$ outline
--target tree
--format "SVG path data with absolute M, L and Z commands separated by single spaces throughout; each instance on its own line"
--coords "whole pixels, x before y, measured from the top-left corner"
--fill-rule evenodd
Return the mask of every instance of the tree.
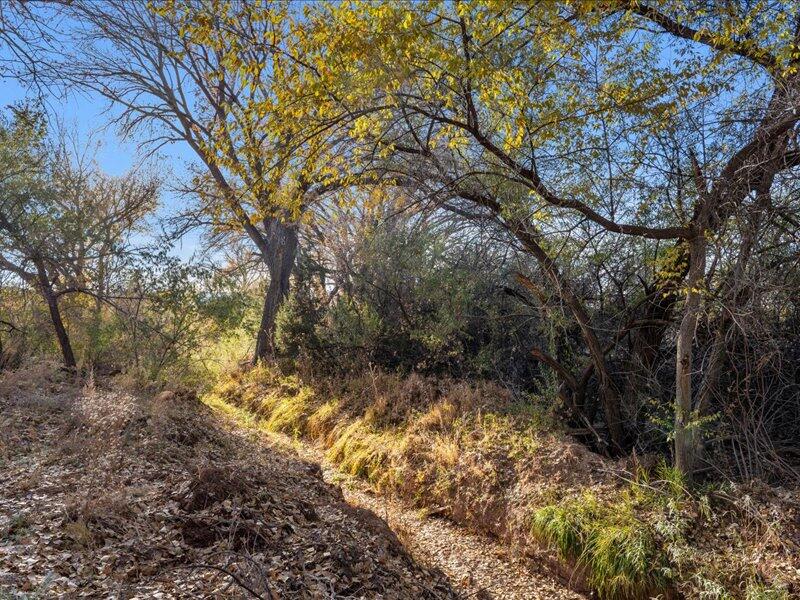
M 540 11 L 510 6 L 500 14 L 480 3 L 433 3 L 416 12 L 395 3 L 355 6 L 341 5 L 321 10 L 308 52 L 323 64 L 316 69 L 323 77 L 308 76 L 315 95 L 329 102 L 316 113 L 331 115 L 326 122 L 343 124 L 365 149 L 361 160 L 388 159 L 388 169 L 414 179 L 425 194 L 437 190 L 439 198 L 460 197 L 492 215 L 515 236 L 559 292 L 579 326 L 591 358 L 591 372 L 596 375 L 611 441 L 619 449 L 625 445 L 619 396 L 596 325 L 542 236 L 551 224 L 561 228 L 566 211 L 573 211 L 599 228 L 653 239 L 670 239 L 683 230 L 679 227 L 665 228 L 626 223 L 597 211 L 594 197 L 583 201 L 544 182 L 544 172 L 555 172 L 555 161 L 539 159 L 537 146 L 551 145 L 556 156 L 575 152 L 579 138 L 562 138 L 559 128 L 573 120 L 580 132 L 596 125 L 584 111 L 589 102 L 600 100 L 596 113 L 607 114 L 617 107 L 622 95 L 640 87 L 628 102 L 638 111 L 644 110 L 656 92 L 669 84 L 662 78 L 647 79 L 633 57 L 608 65 L 615 77 L 627 77 L 631 82 L 615 94 L 600 95 L 599 83 L 586 88 L 591 66 L 582 63 L 579 47 L 601 48 L 621 35 L 615 27 L 609 31 L 562 26 L 564 9 L 552 4 Z M 324 31 L 328 22 L 345 24 Z M 320 37 L 325 40 L 321 46 L 312 46 Z M 563 52 L 562 62 L 553 59 Z M 564 177 L 562 183 L 576 187 Z
M 0 128 L 3 149 L 0 158 L 6 175 L 0 188 L 0 268 L 11 272 L 23 283 L 35 289 L 46 303 L 65 366 L 71 369 L 78 365 L 60 307 L 60 300 L 64 295 L 77 293 L 90 294 L 99 301 L 105 299 L 110 275 L 109 265 L 124 256 L 129 238 L 139 225 L 142 218 L 155 208 L 158 186 L 156 178 L 134 172 L 117 179 L 105 176 L 90 162 L 82 162 L 68 153 L 63 137 L 55 144 L 48 144 L 45 121 L 40 113 L 27 108 L 18 108 Z
M 43 172 L 46 159 L 43 141 L 45 129 L 41 116 L 25 109 L 15 111 L 13 121 L 4 123 L 0 132 L 2 139 L 2 162 L 11 174 L 4 179 L 0 200 L 0 267 L 11 272 L 39 292 L 46 303 L 66 368 L 74 368 L 76 364 L 74 353 L 59 309 L 57 293 L 54 288 L 58 275 L 52 271 L 59 266 L 48 262 L 46 256 L 59 247 L 48 236 L 52 215 L 48 209 L 48 198 L 51 192 L 47 187 Z
M 54 18 L 57 14 L 57 7 L 65 0 L 41 0 L 36 11 L 30 2 L 7 2 L 0 6 L 0 78 L 15 77 L 29 86 L 40 86 L 41 72 L 46 66 L 42 59 L 42 55 L 51 48 L 52 37 L 54 33 L 53 24 Z
M 687 148 L 698 197 L 684 238 L 687 249 L 688 269 L 686 275 L 683 314 L 677 335 L 675 426 L 675 463 L 680 470 L 690 476 L 695 470 L 700 447 L 696 423 L 703 410 L 705 392 L 695 393 L 692 386 L 693 360 L 692 352 L 708 274 L 706 261 L 709 240 L 723 235 L 729 220 L 750 201 L 756 207 L 763 207 L 771 202 L 770 195 L 780 173 L 797 166 L 796 128 L 800 118 L 800 81 L 798 77 L 800 62 L 800 11 L 798 7 L 778 6 L 733 7 L 726 13 L 706 14 L 699 5 L 683 11 L 669 11 L 645 4 L 630 4 L 633 13 L 678 39 L 701 45 L 716 53 L 714 60 L 733 59 L 751 73 L 753 78 L 764 78 L 766 86 L 771 89 L 768 98 L 746 90 L 747 108 L 752 111 L 745 139 L 704 164 L 700 163 L 692 148 Z M 745 232 L 740 259 L 749 255 L 755 240 Z M 718 365 L 713 365 L 703 385 L 714 379 Z
M 284 122 L 288 118 L 279 99 L 282 78 L 294 59 L 288 48 L 288 6 L 284 3 L 227 3 L 163 2 L 152 10 L 145 4 L 116 0 L 103 3 L 76 2 L 69 10 L 79 24 L 73 33 L 73 48 L 60 70 L 73 85 L 101 94 L 121 110 L 116 120 L 124 133 L 144 132 L 154 149 L 175 141 L 187 144 L 203 166 L 191 187 L 199 202 L 186 213 L 187 223 L 206 225 L 211 243 L 221 244 L 243 235 L 252 243 L 270 273 L 255 347 L 254 362 L 273 355 L 275 316 L 287 294 L 298 245 L 298 228 L 308 207 L 329 190 L 324 175 L 331 167 L 318 162 L 313 147 L 288 139 Z
M 412 7 L 397 3 L 315 5 L 307 13 L 304 56 L 311 65 L 296 88 L 297 97 L 317 100 L 301 121 L 306 129 L 347 131 L 360 145 L 359 161 L 416 181 L 422 193 L 444 199 L 459 197 L 498 219 L 533 257 L 580 327 L 590 362 L 572 382 L 597 378 L 611 444 L 622 449 L 626 444 L 618 378 L 608 358 L 634 329 L 646 329 L 650 338 L 637 346 L 642 352 L 661 344 L 678 307 L 682 312 L 676 333 L 674 453 L 677 467 L 691 476 L 699 450 L 697 429 L 703 407 L 693 385 L 695 332 L 709 284 L 708 245 L 731 227 L 735 214 L 752 202 L 765 204 L 778 174 L 796 166 L 798 10 L 781 4 L 731 6 L 729 11 L 707 11 L 701 3 L 675 6 L 637 2 L 610 3 L 599 9 L 587 4 L 527 4 L 476 2 L 433 2 Z M 558 258 L 565 248 L 586 249 L 598 237 L 604 249 L 612 247 L 617 236 L 640 239 L 647 259 L 661 263 L 654 278 L 643 281 L 647 297 L 623 312 L 611 337 L 595 322 L 571 275 Z M 678 153 L 665 155 L 665 138 Z M 730 119 L 732 109 L 745 118 Z

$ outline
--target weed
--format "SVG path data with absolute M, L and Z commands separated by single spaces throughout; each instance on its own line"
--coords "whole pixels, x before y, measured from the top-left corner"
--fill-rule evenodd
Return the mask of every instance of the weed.
M 315 409 L 307 420 L 306 429 L 311 438 L 316 439 L 322 439 L 333 429 L 339 417 L 341 409 L 340 404 L 338 400 L 330 400 Z
M 83 520 L 67 522 L 64 526 L 65 533 L 72 541 L 75 546 L 84 548 L 92 546 L 94 542 L 94 537 L 91 531 Z
M 10 540 L 15 541 L 22 537 L 29 527 L 32 524 L 26 514 L 20 513 L 13 517 L 6 527 L 2 530 L 0 530 L 0 540 Z
M 452 437 L 443 435 L 439 435 L 434 438 L 433 443 L 430 447 L 431 462 L 439 468 L 445 469 L 449 469 L 455 466 L 459 461 L 462 450 L 457 440 Z
M 576 558 L 581 555 L 583 548 L 582 529 L 576 514 L 571 514 L 568 508 L 556 505 L 549 505 L 535 511 L 532 518 L 532 533 L 548 545 L 556 549 L 561 557 L 567 559 Z
M 747 586 L 745 600 L 789 600 L 789 593 L 785 587 L 773 587 L 766 584 L 755 581 L 750 581 Z
M 685 475 L 676 467 L 669 465 L 662 459 L 656 470 L 657 476 L 663 485 L 664 491 L 670 499 L 679 500 L 686 498 L 689 494 Z
M 560 504 L 546 506 L 535 511 L 532 518 L 532 533 L 547 544 L 556 549 L 562 558 L 575 560 L 587 569 L 589 583 L 605 598 L 636 598 L 646 594 L 663 592 L 669 585 L 666 569 L 666 560 L 662 554 L 657 540 L 647 525 L 635 516 L 631 504 L 623 502 L 609 506 L 601 504 L 595 496 L 589 494 Z
M 602 597 L 615 598 L 629 598 L 638 597 L 642 592 L 661 591 L 667 587 L 668 582 L 664 574 L 664 561 L 657 542 L 644 523 L 635 518 L 632 513 L 623 513 L 619 516 L 605 518 L 591 529 L 581 561 L 587 562 L 590 567 L 590 582 Z
M 591 523 L 599 519 L 601 507 L 596 497 L 589 493 L 579 498 L 560 504 L 555 504 L 543 507 L 535 511 L 532 518 L 532 533 L 552 547 L 556 548 L 562 558 L 575 559 L 582 555 L 585 547 L 585 533 Z

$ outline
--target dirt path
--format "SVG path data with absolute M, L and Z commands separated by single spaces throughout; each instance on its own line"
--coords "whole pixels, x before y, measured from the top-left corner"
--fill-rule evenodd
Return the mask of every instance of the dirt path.
M 313 448 L 293 444 L 303 458 L 321 464 L 325 481 L 341 485 L 346 501 L 355 506 L 371 511 L 386 521 L 415 560 L 433 569 L 438 569 L 446 575 L 451 585 L 465 597 L 483 600 L 512 600 L 585 599 L 586 597 L 569 589 L 562 583 L 546 573 L 531 560 L 511 556 L 506 546 L 489 536 L 476 534 L 443 518 L 429 517 L 396 501 L 372 492 L 367 485 L 352 478 L 345 478 Z
M 501 600 L 573 598 L 577 599 L 585 597 L 567 589 L 564 585 L 543 573 L 535 572 L 535 566 L 529 561 L 512 558 L 502 544 L 485 536 L 474 534 L 444 519 L 424 517 L 417 511 L 410 510 L 397 503 L 356 488 L 344 490 L 346 499 L 349 503 L 371 510 L 382 517 L 396 533 L 412 555 L 419 561 L 439 569 L 447 575 L 453 585 L 470 597 Z
M 345 502 L 338 490 L 322 480 L 318 465 L 299 459 L 297 454 L 249 431 L 231 427 L 192 398 L 147 399 L 121 392 L 78 387 L 59 374 L 7 374 L 0 382 L 0 599 L 91 598 L 184 600 L 258 598 L 266 600 L 457 600 L 460 596 L 443 575 L 415 562 L 380 518 Z
M 33 372 L 0 379 L 0 546 L 0 597 L 119 598 L 290 598 L 411 600 L 478 599 L 577 599 L 582 597 L 536 569 L 536 564 L 511 558 L 501 544 L 440 519 L 423 517 L 419 512 L 372 493 L 366 485 L 353 479 L 345 480 L 313 450 L 216 415 L 192 399 L 147 400 L 126 393 L 78 387 L 54 374 Z

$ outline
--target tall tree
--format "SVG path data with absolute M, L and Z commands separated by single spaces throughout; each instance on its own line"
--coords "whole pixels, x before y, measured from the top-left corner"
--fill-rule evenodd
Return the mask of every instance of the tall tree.
M 273 355 L 275 316 L 288 292 L 298 244 L 298 228 L 304 213 L 327 189 L 322 175 L 328 167 L 316 161 L 312 147 L 287 139 L 278 94 L 283 73 L 294 61 L 288 47 L 289 6 L 285 3 L 220 3 L 172 2 L 156 3 L 156 8 L 123 0 L 104 2 L 76 2 L 69 8 L 78 25 L 72 38 L 73 50 L 61 71 L 76 86 L 102 94 L 120 109 L 117 121 L 124 133 L 142 132 L 154 148 L 173 142 L 186 143 L 203 166 L 194 183 L 198 203 L 186 213 L 191 222 L 207 224 L 211 239 L 219 243 L 244 234 L 268 268 L 269 276 L 255 348 L 254 362 Z
M 746 120 L 748 126 L 742 141 L 733 144 L 702 164 L 691 147 L 687 149 L 697 192 L 697 199 L 684 237 L 688 263 L 683 311 L 677 334 L 675 426 L 675 463 L 681 471 L 690 475 L 696 467 L 700 444 L 696 423 L 703 408 L 704 392 L 696 393 L 692 384 L 694 366 L 693 353 L 695 333 L 707 290 L 709 241 L 722 236 L 730 219 L 748 205 L 763 206 L 771 202 L 770 196 L 779 174 L 797 166 L 796 130 L 800 117 L 800 8 L 796 5 L 732 5 L 728 11 L 708 13 L 699 5 L 676 9 L 643 3 L 631 3 L 629 10 L 646 23 L 651 23 L 679 41 L 701 46 L 712 53 L 713 61 L 733 61 L 748 72 L 751 84 L 760 79 L 769 91 L 767 96 L 746 88 L 742 97 L 749 114 Z M 749 254 L 753 239 L 745 233 L 741 258 Z M 722 130 L 720 137 L 730 132 Z
M 676 465 L 691 475 L 700 446 L 696 434 L 701 407 L 693 386 L 695 330 L 707 296 L 709 242 L 727 230 L 737 209 L 768 196 L 778 174 L 796 166 L 794 143 L 798 115 L 797 74 L 799 17 L 797 7 L 778 3 L 732 6 L 727 11 L 709 11 L 704 3 L 609 3 L 600 9 L 585 3 L 544 3 L 534 7 L 513 2 L 466 2 L 388 3 L 314 5 L 308 12 L 305 57 L 312 64 L 296 89 L 298 97 L 318 100 L 302 121 L 304 128 L 347 130 L 361 145 L 361 160 L 418 180 L 421 190 L 443 198 L 458 196 L 489 212 L 518 239 L 565 302 L 580 329 L 590 362 L 572 382 L 596 376 L 611 442 L 618 447 L 626 445 L 618 377 L 609 359 L 632 329 L 647 327 L 651 338 L 638 346 L 644 351 L 662 343 L 666 324 L 681 310 L 676 336 L 674 449 Z M 645 282 L 647 310 L 625 310 L 609 336 L 587 308 L 570 266 L 558 260 L 566 249 L 611 248 L 618 236 L 642 240 L 646 259 L 658 262 L 657 276 Z M 664 138 L 672 138 L 677 154 L 664 154 Z M 730 118 L 734 109 L 744 118 Z

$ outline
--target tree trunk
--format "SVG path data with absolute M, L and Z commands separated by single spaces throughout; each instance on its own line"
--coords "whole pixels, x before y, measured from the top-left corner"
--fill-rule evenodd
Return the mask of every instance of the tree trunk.
M 704 230 L 700 229 L 690 242 L 690 265 L 686 283 L 687 289 L 683 317 L 677 334 L 676 382 L 674 448 L 676 468 L 690 480 L 695 470 L 698 453 L 699 441 L 696 423 L 692 423 L 696 418 L 693 404 L 692 385 L 693 350 L 696 327 L 702 306 L 702 288 L 704 279 L 706 262 L 706 242 Z
M 261 321 L 257 336 L 253 364 L 274 358 L 275 352 L 275 325 L 277 314 L 283 302 L 288 295 L 290 286 L 290 277 L 293 269 L 298 246 L 296 223 L 286 223 L 276 218 L 269 218 L 264 220 L 265 235 L 271 252 L 265 259 L 269 270 L 270 280 L 268 288 L 265 295 Z
M 76 363 L 74 355 L 68 335 L 62 319 L 58 303 L 57 297 L 53 291 L 42 265 L 37 264 L 37 275 L 41 292 L 48 306 L 51 319 L 62 354 L 65 367 L 69 369 L 76 369 Z
M 631 343 L 625 369 L 626 375 L 623 395 L 632 398 L 644 390 L 653 376 L 653 370 L 659 358 L 663 342 L 675 317 L 675 310 L 681 300 L 684 281 L 688 273 L 689 261 L 689 246 L 684 240 L 678 240 L 673 247 L 677 254 L 673 263 L 661 273 L 656 273 L 652 284 L 645 284 L 644 289 L 647 299 L 640 316 L 636 317 L 649 324 L 634 329 L 630 334 Z
M 588 349 L 595 373 L 599 381 L 600 397 L 611 444 L 617 453 L 625 448 L 625 433 L 620 408 L 620 398 L 610 374 L 604 351 L 595 331 L 589 315 L 552 259 L 536 240 L 534 236 L 524 224 L 512 223 L 510 228 L 528 251 L 539 263 L 545 273 L 553 283 L 578 324 Z
M 540 235 L 529 221 L 503 218 L 501 205 L 489 197 L 462 190 L 460 196 L 492 211 L 512 234 L 521 242 L 527 252 L 535 258 L 546 275 L 551 281 L 578 324 L 590 355 L 593 369 L 599 381 L 600 397 L 612 447 L 618 452 L 625 448 L 626 439 L 619 392 L 613 380 L 605 357 L 606 353 L 601 344 L 588 313 L 555 262 L 537 240 Z M 576 396 L 582 397 L 586 381 L 579 386 L 579 392 Z M 586 370 L 587 378 L 592 371 Z

